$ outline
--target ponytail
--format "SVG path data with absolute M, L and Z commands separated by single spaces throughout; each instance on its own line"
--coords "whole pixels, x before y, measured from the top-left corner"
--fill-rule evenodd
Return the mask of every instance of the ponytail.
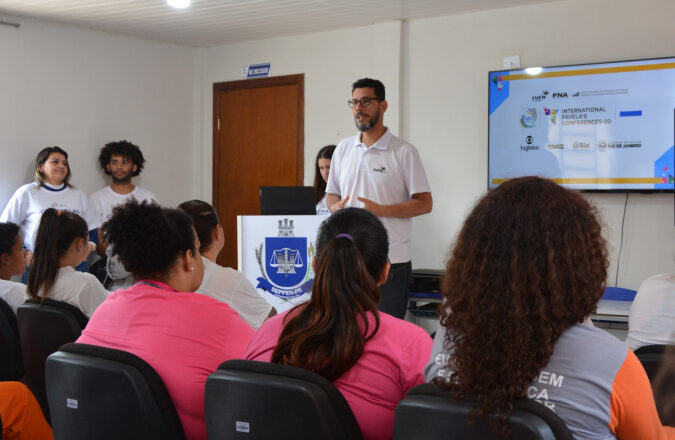
M 377 280 L 386 264 L 388 249 L 386 230 L 373 214 L 359 208 L 346 208 L 328 218 L 321 226 L 317 243 L 316 269 L 312 297 L 309 302 L 296 307 L 288 316 L 294 316 L 286 322 L 272 356 L 272 362 L 306 368 L 334 381 L 351 368 L 361 356 L 366 342 L 375 336 L 379 328 L 378 304 L 380 295 Z
M 27 295 L 33 299 L 43 299 L 47 297 L 49 291 L 53 286 L 56 280 L 60 266 L 60 258 L 65 255 L 73 242 L 78 238 L 87 239 L 87 223 L 78 215 L 68 211 L 58 211 L 49 207 L 42 215 L 35 240 L 33 257 L 27 280 Z M 42 289 L 42 296 L 37 295 Z

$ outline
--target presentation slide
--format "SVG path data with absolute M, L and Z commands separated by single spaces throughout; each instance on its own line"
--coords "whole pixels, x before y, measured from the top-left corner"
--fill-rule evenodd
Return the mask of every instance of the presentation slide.
M 526 175 L 538 175 L 548 177 L 570 188 L 593 190 L 671 190 L 675 188 L 674 153 L 675 87 L 675 58 L 658 59 L 548 68 L 493 72 L 489 73 L 489 187 L 494 187 L 510 178 Z

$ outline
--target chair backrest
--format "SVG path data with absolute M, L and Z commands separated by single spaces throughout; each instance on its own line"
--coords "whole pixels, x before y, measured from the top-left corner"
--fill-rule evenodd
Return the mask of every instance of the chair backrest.
M 343 396 L 331 382 L 319 375 L 304 369 L 270 363 L 242 360 L 231 360 L 222 364 L 219 369 L 207 378 L 205 393 L 205 412 L 208 440 L 231 439 L 246 439 L 250 440 L 265 439 L 361 439 L 362 435 L 353 413 Z
M 48 356 L 58 350 L 63 344 L 75 341 L 80 335 L 87 322 L 87 318 L 78 308 L 64 302 L 46 299 L 41 303 L 35 300 L 30 300 L 17 308 L 17 317 L 25 374 L 25 383 L 31 390 L 42 407 L 45 416 L 49 421 L 49 414 L 45 389 L 45 363 Z
M 665 358 L 665 352 L 667 345 L 648 345 L 637 348 L 634 353 L 641 363 L 652 384 L 658 370 Z
M 492 430 L 485 418 L 474 423 L 468 424 L 469 412 L 474 402 L 470 400 L 462 400 L 451 397 L 451 392 L 431 383 L 412 388 L 398 406 L 395 413 L 394 430 L 394 440 L 451 438 L 457 440 L 481 439 L 486 440 L 506 440 Z M 516 403 L 514 412 L 509 419 L 510 435 L 505 439 L 532 440 L 574 440 L 565 424 L 556 414 L 541 404 L 529 399 L 522 399 Z
M 16 315 L 10 306 L 2 299 L 0 299 L 0 381 L 8 381 L 17 380 L 24 376 L 24 371 Z
M 185 434 L 174 405 L 164 383 L 154 369 L 140 358 L 130 353 L 119 350 L 85 344 L 70 343 L 63 346 L 47 359 L 46 372 L 47 393 L 55 439 L 81 440 L 148 439 L 185 440 Z

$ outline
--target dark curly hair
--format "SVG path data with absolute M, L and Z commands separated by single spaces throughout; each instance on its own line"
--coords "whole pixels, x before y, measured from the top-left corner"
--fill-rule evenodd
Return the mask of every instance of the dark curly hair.
M 513 411 L 514 400 L 526 396 L 526 390 L 539 372 L 547 363 L 560 336 L 566 329 L 582 321 L 594 311 L 604 289 L 608 264 L 606 245 L 596 211 L 578 192 L 565 189 L 550 180 L 537 177 L 522 177 L 505 182 L 482 198 L 466 219 L 447 265 L 441 287 L 444 299 L 439 308 L 441 323 L 447 330 L 444 347 L 451 355 L 448 367 L 454 372 L 446 383 L 436 378 L 459 395 L 477 397 L 477 407 L 471 416 L 472 420 L 487 414 L 496 414 L 490 421 L 504 433 L 509 432 L 505 420 Z
M 192 219 L 195 230 L 200 241 L 200 253 L 204 253 L 212 246 L 213 242 L 212 232 L 215 227 L 220 224 L 218 216 L 213 206 L 206 202 L 195 199 L 181 203 L 177 208 L 187 213 Z
M 331 159 L 335 149 L 337 145 L 327 145 L 322 147 L 317 154 L 315 161 L 315 174 L 314 181 L 315 203 L 319 203 L 324 196 L 327 184 L 326 181 L 324 181 L 319 168 L 318 161 L 320 159 Z
M 384 84 L 380 81 L 375 79 L 367 78 L 361 78 L 352 84 L 352 94 L 356 88 L 373 88 L 375 97 L 382 101 L 385 100 L 385 88 Z
M 20 232 L 20 228 L 17 224 L 9 222 L 2 222 L 0 225 L 0 255 L 6 254 L 11 256 L 16 239 Z
M 139 147 L 132 143 L 124 140 L 114 142 L 110 142 L 101 148 L 98 160 L 99 166 L 106 175 L 111 175 L 112 173 L 105 167 L 110 163 L 112 155 L 118 155 L 130 159 L 133 164 L 137 166 L 137 169 L 132 173 L 132 177 L 139 176 L 144 167 L 145 160 Z
M 333 381 L 351 368 L 361 356 L 366 342 L 376 334 L 379 328 L 378 305 L 380 294 L 377 282 L 387 262 L 388 248 L 387 232 L 380 220 L 370 212 L 359 208 L 344 208 L 331 215 L 321 224 L 317 238 L 316 270 L 311 299 L 306 303 L 296 307 L 298 312 L 286 322 L 272 355 L 271 362 L 305 368 Z M 376 319 L 372 329 L 368 327 L 368 313 Z M 341 234 L 349 234 L 351 239 L 344 236 L 337 237 Z M 359 323 L 365 323 L 364 329 Z
M 112 217 L 102 226 L 104 237 L 113 245 L 113 254 L 117 255 L 127 271 L 131 273 L 136 280 L 145 279 L 162 280 L 168 274 L 178 258 L 188 250 L 195 252 L 193 227 L 191 219 L 183 210 L 164 208 L 153 202 L 144 201 L 140 203 L 133 197 L 128 203 L 114 207 Z

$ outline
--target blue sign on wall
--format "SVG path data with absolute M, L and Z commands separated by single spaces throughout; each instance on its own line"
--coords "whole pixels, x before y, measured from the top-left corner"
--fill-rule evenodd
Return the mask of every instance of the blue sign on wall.
M 269 77 L 270 71 L 271 63 L 264 63 L 260 64 L 248 65 L 247 78 L 252 78 Z

